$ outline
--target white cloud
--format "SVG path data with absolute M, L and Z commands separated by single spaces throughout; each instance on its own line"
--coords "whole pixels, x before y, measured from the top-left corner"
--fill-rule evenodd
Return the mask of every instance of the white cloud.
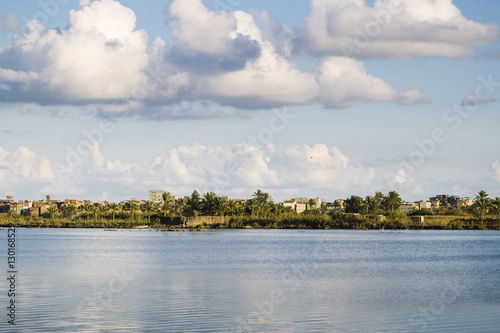
M 222 55 L 232 51 L 233 43 L 236 27 L 236 19 L 232 13 L 209 11 L 203 4 L 201 0 L 179 0 L 171 2 L 166 8 L 171 20 L 170 25 L 174 27 L 171 35 L 180 42 L 185 44 L 192 50 L 215 55 Z
M 107 160 L 100 151 L 98 143 L 88 146 L 90 153 L 80 164 L 70 167 L 43 158 L 27 148 L 21 146 L 11 153 L 0 149 L 0 177 L 4 190 L 14 193 L 19 189 L 29 188 L 29 193 L 50 193 L 64 197 L 77 195 L 82 198 L 98 194 L 105 190 L 112 194 L 114 198 L 119 197 L 122 188 L 142 196 L 151 188 L 166 188 L 173 192 L 199 190 L 203 192 L 212 190 L 221 195 L 225 193 L 253 193 L 257 187 L 273 187 L 276 192 L 305 189 L 326 191 L 333 188 L 340 189 L 361 188 L 372 183 L 375 174 L 373 169 L 351 165 L 348 158 L 336 147 L 329 147 L 323 144 L 298 146 L 294 145 L 282 148 L 276 148 L 270 144 L 260 149 L 250 145 L 236 145 L 231 148 L 214 147 L 210 148 L 197 143 L 192 145 L 175 147 L 145 163 L 127 163 L 117 160 Z
M 171 23 L 175 29 L 173 35 L 179 42 L 184 44 L 194 51 L 202 52 L 208 55 L 225 55 L 224 62 L 216 65 L 220 68 L 228 68 L 232 62 L 234 68 L 205 75 L 199 75 L 195 89 L 200 96 L 218 101 L 223 104 L 255 106 L 303 103 L 309 101 L 317 94 L 318 86 L 313 75 L 309 73 L 300 72 L 290 61 L 279 55 L 272 43 L 264 39 L 261 31 L 256 24 L 252 15 L 241 11 L 227 12 L 216 12 L 210 11 L 198 0 L 176 0 L 170 4 L 169 11 L 174 20 Z M 241 64 L 234 63 L 242 61 L 231 58 L 240 48 L 249 51 L 238 55 L 244 60 Z M 206 56 L 203 60 L 210 62 Z
M 381 79 L 369 75 L 360 61 L 343 56 L 318 58 L 318 67 L 312 71 L 298 70 L 292 51 L 295 31 L 271 21 L 266 12 L 256 12 L 254 16 L 243 11 L 217 12 L 208 10 L 200 0 L 173 0 L 166 6 L 173 40 L 170 44 L 157 36 L 151 43 L 145 31 L 137 29 L 135 12 L 113 0 L 80 1 L 81 9 L 69 11 L 69 27 L 63 31 L 48 29 L 35 20 L 28 21 L 25 35 L 14 36 L 12 44 L 0 50 L 0 92 L 5 102 L 50 105 L 93 105 L 104 116 L 145 116 L 157 119 L 213 118 L 225 116 L 217 112 L 190 107 L 182 108 L 176 107 L 184 101 L 202 102 L 250 109 L 319 102 L 329 107 L 345 107 L 360 103 L 376 101 L 392 101 L 402 104 L 424 103 L 428 101 L 421 91 L 415 89 L 399 92 Z M 363 1 L 313 0 L 308 28 L 314 42 L 319 35 L 321 41 L 335 44 L 346 36 L 329 35 L 337 29 L 366 19 L 369 9 Z M 411 19 L 412 24 L 427 24 L 445 21 L 462 22 L 453 6 L 441 1 L 435 5 L 423 6 L 402 2 L 399 10 Z M 376 8 L 386 8 L 396 0 L 375 3 Z M 393 17 L 387 27 L 399 32 L 401 27 L 393 28 L 399 19 Z M 390 42 L 393 37 L 400 40 L 392 35 L 383 37 Z M 484 27 L 463 19 L 474 27 Z
M 499 38 L 498 26 L 494 24 L 481 24 L 465 18 L 451 0 L 376 0 L 372 6 L 361 0 L 312 0 L 310 15 L 306 18 L 307 26 L 307 42 L 311 51 L 316 54 L 350 56 L 364 58 L 415 58 L 431 56 L 456 57 L 469 57 L 475 55 L 476 47 L 494 42 Z
M 394 100 L 397 96 L 396 91 L 389 85 L 380 79 L 367 74 L 363 64 L 359 61 L 350 58 L 342 57 L 330 57 L 325 59 L 318 69 L 318 82 L 321 88 L 319 100 L 327 106 L 342 107 L 349 106 L 356 103 L 367 101 Z
M 496 102 L 496 101 L 492 96 L 488 94 L 480 95 L 473 94 L 469 94 L 464 100 L 461 105 L 469 105 L 486 104 Z
M 430 102 L 428 98 L 420 91 L 416 89 L 412 89 L 410 90 L 406 90 L 398 93 L 396 100 L 399 103 L 404 105 L 415 104 L 427 103 Z
M 12 13 L 8 13 L 6 14 L 0 18 L 0 29 L 5 32 L 17 32 L 21 30 L 22 28 L 22 20 L 18 17 Z
M 131 97 L 135 87 L 140 86 L 145 78 L 142 69 L 148 65 L 147 44 L 147 35 L 144 31 L 135 29 L 135 15 L 133 11 L 112 0 L 93 1 L 78 11 L 71 10 L 69 14 L 69 29 L 60 33 L 55 30 L 46 28 L 34 20 L 29 21 L 26 27 L 27 33 L 13 38 L 13 43 L 0 51 L 0 58 L 3 66 L 12 66 L 1 68 L 0 79 L 8 84 L 23 83 L 23 88 L 17 90 L 18 96 L 11 96 L 20 100 L 41 100 L 65 102 L 84 101 L 96 101 Z
M 50 161 L 43 157 L 39 156 L 34 152 L 24 146 L 20 146 L 10 153 L 0 148 L 0 178 L 3 187 L 9 187 L 5 185 L 17 182 L 30 181 L 43 183 L 52 181 L 55 179 L 55 175 L 51 167 Z
M 496 161 L 491 164 L 491 173 L 493 180 L 500 183 L 500 165 L 498 161 Z

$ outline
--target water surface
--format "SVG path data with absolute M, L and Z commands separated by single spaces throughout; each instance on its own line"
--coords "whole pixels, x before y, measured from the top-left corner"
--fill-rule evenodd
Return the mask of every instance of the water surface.
M 305 230 L 226 230 L 202 232 L 166 232 L 131 230 L 105 231 L 101 229 L 17 229 L 17 255 L 18 259 L 16 331 L 7 326 L 3 310 L 0 331 L 31 332 L 344 332 L 500 332 L 500 233 L 495 231 L 412 231 L 394 233 L 373 231 Z M 5 268 L 7 260 L 5 247 L 0 257 Z M 1 280 L 2 295 L 7 288 L 6 280 Z M 4 240 L 7 236 L 5 230 L 0 233 Z

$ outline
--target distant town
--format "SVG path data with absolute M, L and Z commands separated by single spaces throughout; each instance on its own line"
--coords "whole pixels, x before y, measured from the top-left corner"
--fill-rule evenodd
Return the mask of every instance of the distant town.
M 87 205 L 100 206 L 109 206 L 111 203 L 107 201 L 99 201 L 68 199 L 61 200 L 53 199 L 51 195 L 46 195 L 45 199 L 37 200 L 23 200 L 15 201 L 14 196 L 7 196 L 6 199 L 0 200 L 0 213 L 5 213 L 10 210 L 14 214 L 21 215 L 42 216 L 48 212 L 53 207 L 63 211 L 65 207 L 72 206 L 82 208 Z M 464 197 L 443 194 L 431 197 L 427 200 L 421 200 L 413 202 L 400 201 L 396 209 L 406 214 L 411 214 L 416 211 L 457 208 L 462 209 L 473 206 L 475 201 L 473 197 Z M 309 210 L 322 208 L 327 211 L 343 210 L 348 202 L 357 196 L 345 199 L 338 199 L 331 202 L 318 198 L 297 197 L 286 200 L 277 204 L 285 207 L 289 207 L 294 211 L 299 214 Z M 156 204 L 159 211 L 164 203 L 164 195 L 168 193 L 166 190 L 149 190 L 149 200 L 141 200 L 137 197 L 133 197 L 119 202 L 119 206 L 126 206 L 132 204 L 142 205 L 147 202 Z M 253 200 L 252 199 L 235 199 L 238 203 L 243 204 Z M 180 198 L 176 195 L 169 195 L 172 201 L 177 202 Z M 228 202 L 232 200 L 227 195 L 219 197 Z M 181 199 L 187 202 L 193 197 L 185 196 Z M 370 201 L 369 197 L 361 200 L 364 201 Z M 383 194 L 379 194 L 380 198 L 384 198 Z

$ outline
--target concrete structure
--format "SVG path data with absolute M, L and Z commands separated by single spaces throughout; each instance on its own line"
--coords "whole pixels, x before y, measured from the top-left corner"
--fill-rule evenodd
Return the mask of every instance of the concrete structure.
M 449 207 L 451 206 L 450 201 L 450 196 L 445 194 L 441 194 L 443 195 L 436 195 L 435 197 L 431 197 L 430 200 L 431 201 L 439 201 L 441 207 Z
M 419 208 L 419 204 L 412 202 L 402 202 L 400 209 L 403 213 L 408 214 L 412 213 L 414 210 Z
M 461 198 L 457 200 L 457 202 L 456 206 L 459 208 L 463 208 L 471 206 L 474 204 L 474 199 L 473 199 L 469 197 L 465 198 Z
M 287 200 L 286 200 L 281 204 L 285 207 L 290 207 L 294 210 L 299 214 L 309 209 L 313 209 L 320 208 L 324 200 L 319 198 L 314 199 L 316 203 L 312 206 L 309 205 L 309 199 L 306 197 L 296 197 L 298 198 L 294 198 Z
M 32 207 L 30 208 L 30 212 L 32 216 L 40 216 L 47 212 L 50 207 L 53 206 L 57 207 L 57 205 L 56 203 L 41 201 L 34 201 Z
M 162 205 L 163 203 L 163 194 L 167 192 L 165 191 L 157 189 L 155 190 L 149 190 L 149 201 Z
M 9 205 L 10 212 L 11 210 L 13 214 L 21 215 L 25 215 L 29 210 L 32 207 L 33 203 L 32 201 L 26 201 L 28 200 L 24 201 L 16 202 L 10 202 Z
M 438 200 L 431 201 L 433 200 L 430 201 L 431 205 L 431 209 L 439 209 L 441 206 L 441 202 Z
M 130 204 L 134 203 L 139 205 L 145 202 L 143 202 L 143 201 L 136 197 L 132 197 L 131 199 L 124 200 L 119 203 L 123 205 L 126 204 Z
M 420 200 L 419 203 L 419 209 L 421 210 L 428 209 L 432 209 L 432 205 L 431 201 L 427 200 Z
M 82 204 L 79 200 L 73 199 L 65 199 L 64 202 L 65 205 L 73 205 L 77 207 L 78 207 Z
M 412 215 L 411 220 L 413 223 L 417 223 L 419 224 L 424 222 L 424 216 L 413 216 Z
M 295 205 L 295 209 L 298 214 L 302 213 L 303 212 L 308 209 L 307 208 L 308 204 L 306 203 L 297 202 Z

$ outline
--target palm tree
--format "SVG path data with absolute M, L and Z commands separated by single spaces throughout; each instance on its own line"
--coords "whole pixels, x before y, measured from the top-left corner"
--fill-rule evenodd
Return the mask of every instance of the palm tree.
M 497 229 L 500 229 L 500 197 L 496 197 L 494 201 L 491 203 L 492 205 L 496 210 L 497 211 L 499 220 L 498 219 L 497 225 Z
M 100 217 L 101 216 L 101 212 L 98 206 L 94 206 L 94 208 L 92 212 L 92 216 L 94 220 L 94 222 L 98 222 L 97 221 Z
M 201 208 L 204 213 L 209 216 L 213 216 L 215 214 L 217 195 L 213 192 L 208 192 L 203 195 L 203 199 L 201 203 Z
M 71 204 L 72 205 L 70 205 L 66 207 L 66 211 L 67 213 L 69 218 L 72 218 L 75 213 L 77 212 L 77 208 L 76 206 Z
M 261 204 L 261 209 L 262 215 L 267 218 L 272 209 L 274 205 L 270 202 L 267 203 L 262 205 Z
M 227 208 L 226 210 L 229 215 L 234 216 L 237 212 L 239 204 L 237 200 L 232 199 L 227 202 Z
M 184 199 L 184 198 L 180 198 L 176 200 L 176 209 L 179 216 L 182 217 L 186 208 L 187 204 L 187 200 Z
M 269 193 L 261 191 L 263 190 L 258 189 L 252 196 L 259 204 L 263 204 L 273 200 L 272 199 L 269 194 Z
M 152 202 L 149 201 L 141 205 L 141 207 L 142 211 L 146 212 L 146 213 L 148 216 L 148 222 L 150 225 L 150 217 L 152 212 L 155 211 L 156 207 L 156 205 Z
M 92 215 L 93 211 L 94 211 L 94 207 L 92 205 L 88 204 L 87 204 L 83 206 L 83 209 L 85 213 L 86 217 L 86 219 L 89 219 L 90 215 Z
M 48 208 L 48 210 L 47 211 L 49 215 L 49 216 L 52 220 L 58 212 L 59 211 L 57 207 L 58 206 L 52 205 Z
M 250 215 L 253 216 L 259 216 L 261 211 L 261 205 L 260 205 L 254 200 L 250 200 L 248 201 L 247 202 L 247 206 L 250 212 Z
M 488 209 L 491 205 L 490 199 L 488 197 L 489 195 L 483 190 L 481 190 L 476 196 L 474 205 L 480 214 L 481 216 L 481 222 L 483 225 L 484 221 L 484 217 L 485 215 L 488 211 Z
M 139 209 L 139 206 L 135 203 L 130 203 L 128 209 L 129 210 L 132 217 L 133 220 L 135 216 L 135 212 Z
M 120 211 L 122 207 L 119 204 L 115 203 L 111 203 L 108 207 L 112 214 L 113 222 L 115 219 L 115 213 Z
M 169 215 L 170 211 L 171 211 L 174 204 L 175 203 L 173 197 L 170 193 L 171 192 L 166 192 L 162 194 L 163 200 L 162 210 L 165 216 Z
M 106 215 L 109 211 L 109 207 L 107 206 L 101 205 L 97 207 L 97 209 L 99 212 L 99 217 L 101 217 L 101 218 Z
M 483 190 L 481 190 L 481 192 L 480 190 L 476 196 L 476 200 L 478 198 L 488 198 L 489 194 L 487 193 Z
M 369 213 L 376 213 L 380 205 L 380 200 L 375 197 L 369 195 L 365 198 L 367 211 Z
M 340 210 L 342 208 L 342 204 L 341 204 L 340 200 L 336 200 L 333 202 L 333 206 L 336 210 Z
M 391 212 L 395 211 L 394 210 L 394 209 L 398 210 L 401 204 L 401 199 L 399 194 L 395 191 L 390 191 L 386 197 L 385 198 L 386 205 L 391 208 Z
M 217 196 L 215 200 L 215 211 L 216 215 L 220 216 L 224 216 L 227 211 L 227 205 L 228 201 L 224 198 L 220 197 Z

